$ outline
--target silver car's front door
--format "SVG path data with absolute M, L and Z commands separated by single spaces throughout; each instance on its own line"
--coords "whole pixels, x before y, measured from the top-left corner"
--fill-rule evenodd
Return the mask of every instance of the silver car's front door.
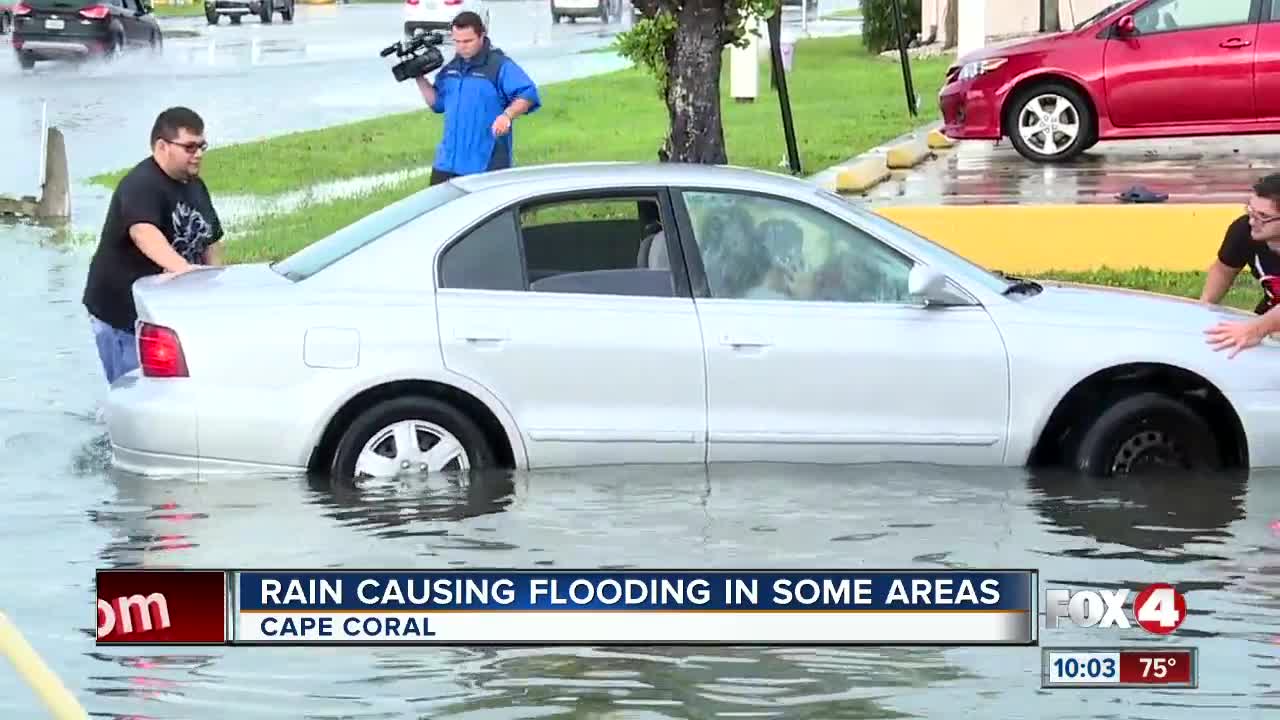
M 1009 385 L 1005 346 L 991 318 L 981 306 L 927 308 L 907 296 L 907 279 L 913 261 L 863 231 L 811 205 L 786 198 L 726 192 L 686 190 L 678 194 L 683 233 L 694 237 L 709 296 L 697 298 L 707 355 L 709 456 L 712 461 L 866 462 L 908 461 L 953 464 L 999 465 L 1003 460 L 1009 407 Z

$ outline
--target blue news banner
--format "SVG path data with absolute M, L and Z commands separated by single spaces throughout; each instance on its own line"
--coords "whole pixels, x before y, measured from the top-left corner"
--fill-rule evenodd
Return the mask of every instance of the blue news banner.
M 1028 645 L 1037 643 L 1035 622 L 1036 572 L 1029 570 L 963 571 L 557 571 L 443 570 L 429 571 L 234 571 L 233 644 L 572 645 Z

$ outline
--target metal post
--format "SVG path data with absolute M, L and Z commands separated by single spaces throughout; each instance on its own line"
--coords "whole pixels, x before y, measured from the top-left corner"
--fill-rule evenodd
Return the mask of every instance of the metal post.
M 768 30 L 770 38 L 770 51 L 772 68 L 779 96 L 789 164 L 793 174 L 800 174 L 802 170 L 794 130 L 788 91 L 786 75 L 781 56 L 781 24 L 782 10 L 780 5 L 768 21 Z
M 43 189 L 47 180 L 47 155 L 48 151 L 47 147 L 48 139 L 47 101 L 42 102 L 42 114 L 40 132 L 40 140 L 41 144 L 40 153 L 39 180 L 37 187 Z
M 908 53 L 902 25 L 902 17 L 901 0 L 893 0 L 894 25 L 902 68 L 904 88 L 906 94 L 908 111 L 912 117 L 918 116 L 918 110 L 916 102 L 916 98 L 911 75 Z

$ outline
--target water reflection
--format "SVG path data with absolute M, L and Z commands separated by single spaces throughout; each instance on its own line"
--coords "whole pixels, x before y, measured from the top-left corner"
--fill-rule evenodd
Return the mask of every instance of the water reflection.
M 1028 505 L 1051 525 L 1050 532 L 1075 537 L 1089 537 L 1104 545 L 1116 546 L 1113 551 L 1100 547 L 1080 548 L 1075 556 L 1093 558 L 1140 558 L 1149 562 L 1179 564 L 1224 559 L 1218 556 L 1188 550 L 1186 546 L 1205 544 L 1222 547 L 1233 537 L 1228 527 L 1245 517 L 1244 503 L 1248 481 L 1248 472 L 1202 475 L 1173 473 L 1154 477 L 1097 480 L 1070 474 L 1038 471 L 1028 476 L 1028 485 L 1037 494 Z
M 514 502 L 515 473 L 507 471 L 475 472 L 468 475 L 447 475 L 429 479 L 417 478 L 383 482 L 361 483 L 319 475 L 309 476 L 307 483 L 313 494 L 312 502 L 328 508 L 328 515 L 343 525 L 366 530 L 375 535 L 390 538 L 445 534 L 446 530 L 417 528 L 411 526 L 428 521 L 457 521 L 504 511 Z

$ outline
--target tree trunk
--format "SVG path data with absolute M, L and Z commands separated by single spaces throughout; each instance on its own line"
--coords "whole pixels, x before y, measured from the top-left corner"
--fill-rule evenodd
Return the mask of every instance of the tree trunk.
M 686 0 L 678 13 L 678 24 L 666 53 L 668 78 L 666 99 L 669 115 L 669 135 L 658 156 L 664 161 L 709 164 L 727 164 L 720 98 L 720 82 L 724 41 L 725 10 L 723 0 Z

